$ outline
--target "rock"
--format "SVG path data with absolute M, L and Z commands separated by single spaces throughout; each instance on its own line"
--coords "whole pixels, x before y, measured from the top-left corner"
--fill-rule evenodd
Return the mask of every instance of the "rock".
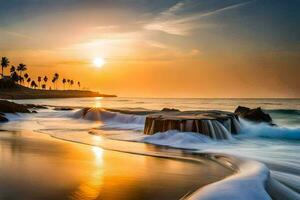
M 47 107 L 42 105 L 29 104 L 23 104 L 28 107 L 26 108 L 33 109 L 49 109 Z
M 234 113 L 240 117 L 241 117 L 250 121 L 257 122 L 263 122 L 267 123 L 272 124 L 272 120 L 271 116 L 263 111 L 260 107 L 253 109 L 248 108 L 246 107 L 238 106 Z
M 75 110 L 73 108 L 67 107 L 58 107 L 54 108 L 54 110 L 61 111 L 66 111 Z
M 0 123 L 8 122 L 9 121 L 1 112 L 0 115 Z
M 169 112 L 180 111 L 180 110 L 172 108 L 164 108 L 160 111 L 165 112 Z
M 231 137 L 231 134 L 237 134 L 240 129 L 238 119 L 236 115 L 232 113 L 220 111 L 187 111 L 183 112 L 177 111 L 170 112 L 162 112 L 154 114 L 148 115 L 146 118 L 144 130 L 144 134 L 150 135 L 154 134 L 158 132 L 164 132 L 170 130 L 176 130 L 182 132 L 194 132 L 202 134 L 210 137 L 214 139 L 227 139 Z
M 15 103 L 8 101 L 4 100 L 0 100 L 0 112 L 7 113 L 18 113 L 16 112 L 23 113 L 30 113 L 30 112 L 27 108 L 27 106 L 20 104 Z
M 249 112 L 250 110 L 250 108 L 241 106 L 238 106 L 234 112 L 235 114 L 239 115 L 243 115 Z

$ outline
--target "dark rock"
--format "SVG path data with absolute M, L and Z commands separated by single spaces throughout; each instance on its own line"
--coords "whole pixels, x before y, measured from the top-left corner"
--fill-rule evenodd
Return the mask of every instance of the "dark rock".
M 54 108 L 54 110 L 61 111 L 66 111 L 75 110 L 73 108 L 67 107 L 58 107 Z
M 164 108 L 160 111 L 165 112 L 179 112 L 180 110 L 172 108 Z
M 232 113 L 228 112 L 218 111 L 187 111 L 183 112 L 177 111 L 171 112 L 162 112 L 154 114 L 148 115 L 145 122 L 144 134 L 150 135 L 154 134 L 158 132 L 164 132 L 170 130 L 176 130 L 182 132 L 193 132 L 205 135 L 210 137 L 214 139 L 228 139 L 231 133 L 236 135 L 240 129 L 238 119 L 236 115 Z
M 34 111 L 31 112 L 33 113 L 38 113 L 38 112 L 34 110 Z
M 23 104 L 28 107 L 26 108 L 33 109 L 49 109 L 47 107 L 42 105 L 29 104 Z
M 1 112 L 0 115 L 0 123 L 8 122 L 9 121 Z
M 16 112 L 23 113 L 30 113 L 30 112 L 27 108 L 27 106 L 20 104 L 15 103 L 8 101 L 4 100 L 0 100 L 0 112 L 7 113 L 18 113 Z
M 264 112 L 260 107 L 253 109 L 252 109 L 245 107 L 239 106 L 235 111 L 234 113 L 240 117 L 241 117 L 250 121 L 257 122 L 263 122 L 268 123 L 273 125 L 272 123 L 272 119 L 270 115 Z
M 235 111 L 234 113 L 238 115 L 243 115 L 249 112 L 250 110 L 250 108 L 241 106 L 238 106 Z

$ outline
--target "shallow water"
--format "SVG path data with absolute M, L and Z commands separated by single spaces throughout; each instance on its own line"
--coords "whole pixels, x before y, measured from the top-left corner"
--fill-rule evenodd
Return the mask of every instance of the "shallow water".
M 101 138 L 107 139 L 132 141 L 142 143 L 148 143 L 186 149 L 191 149 L 195 152 L 204 153 L 223 153 L 257 161 L 266 164 L 271 171 L 271 175 L 275 180 L 279 181 L 295 192 L 299 194 L 300 176 L 300 106 L 300 99 L 162 99 L 140 98 L 80 98 L 78 99 L 23 100 L 18 100 L 19 103 L 32 103 L 57 106 L 92 107 L 94 106 L 99 107 L 119 109 L 135 111 L 154 110 L 160 110 L 165 107 L 177 108 L 181 110 L 220 110 L 233 111 L 239 105 L 253 107 L 261 107 L 270 113 L 278 127 L 272 127 L 262 124 L 258 125 L 249 123 L 245 121 L 242 122 L 242 133 L 227 141 L 217 141 L 206 138 L 198 134 L 190 133 L 180 133 L 172 131 L 151 136 L 144 136 L 142 133 L 144 116 L 136 115 L 126 115 L 118 113 L 111 114 L 103 113 L 99 116 L 97 116 L 99 120 L 93 121 L 95 117 L 91 116 L 90 120 L 76 118 L 76 111 L 62 111 L 40 110 L 38 114 L 32 115 L 23 115 L 19 117 L 11 116 L 16 120 L 7 124 L 4 128 L 9 129 L 10 127 L 34 130 L 54 136 L 58 138 L 95 145 L 104 145 L 98 143 Z M 114 149 L 126 147 L 126 143 L 119 143 L 113 147 Z M 143 151 L 139 149 L 137 151 Z
M 101 148 L 64 142 L 46 137 L 40 134 L 27 132 L 9 132 L 1 131 L 0 136 L 0 199 L 70 199 L 77 200 L 102 199 L 178 199 L 196 190 L 200 187 L 209 183 L 219 180 L 233 172 L 203 157 L 201 162 L 194 162 L 122 153 L 104 150 Z

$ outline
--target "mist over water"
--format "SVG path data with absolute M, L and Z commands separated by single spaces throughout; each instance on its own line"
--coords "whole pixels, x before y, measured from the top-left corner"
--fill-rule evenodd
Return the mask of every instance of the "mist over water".
M 93 139 L 98 136 L 103 138 L 121 141 L 130 141 L 168 146 L 177 148 L 190 149 L 195 152 L 204 153 L 223 153 L 251 160 L 259 161 L 264 164 L 270 169 L 272 177 L 291 190 L 295 197 L 299 198 L 300 174 L 300 99 L 166 99 L 144 98 L 79 98 L 77 99 L 18 100 L 17 103 L 27 103 L 40 104 L 54 106 L 72 106 L 78 109 L 74 111 L 64 111 L 42 110 L 33 116 L 29 115 L 18 117 L 11 116 L 12 122 L 22 120 L 23 124 L 21 128 L 31 128 L 54 136 L 60 138 L 76 142 L 89 143 L 93 145 L 98 145 Z M 261 107 L 270 114 L 274 121 L 278 126 L 271 127 L 265 124 L 254 124 L 241 119 L 241 134 L 232 136 L 232 139 L 219 141 L 211 139 L 203 135 L 192 133 L 180 133 L 176 131 L 169 131 L 164 133 L 160 133 L 150 136 L 146 136 L 142 134 L 144 124 L 145 116 L 108 111 L 104 111 L 99 114 L 91 113 L 84 118 L 80 118 L 80 108 L 85 107 L 98 107 L 124 110 L 129 111 L 143 111 L 160 110 L 165 107 L 172 108 L 176 108 L 182 110 L 223 110 L 233 112 L 238 105 L 252 107 Z M 30 121 L 30 127 L 27 126 L 23 119 Z M 35 126 L 31 125 L 34 120 Z

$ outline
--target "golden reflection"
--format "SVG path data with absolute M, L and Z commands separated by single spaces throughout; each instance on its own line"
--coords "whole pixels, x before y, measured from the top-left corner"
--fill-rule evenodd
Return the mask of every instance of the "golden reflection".
M 100 97 L 96 97 L 95 99 L 96 103 L 95 101 L 95 107 L 97 108 L 101 108 L 102 106 L 102 99 L 104 98 Z
M 103 153 L 104 155 L 103 149 L 102 149 L 98 147 L 92 147 L 91 149 L 93 153 L 95 160 L 95 166 L 96 166 L 92 171 L 90 175 L 78 186 L 77 190 L 73 193 L 72 198 L 72 199 L 77 200 L 93 200 L 98 198 L 101 192 L 101 190 L 103 183 Z
M 102 166 L 103 160 L 103 149 L 94 146 L 93 148 L 92 146 L 92 150 L 95 156 L 95 160 L 97 165 L 101 164 Z

